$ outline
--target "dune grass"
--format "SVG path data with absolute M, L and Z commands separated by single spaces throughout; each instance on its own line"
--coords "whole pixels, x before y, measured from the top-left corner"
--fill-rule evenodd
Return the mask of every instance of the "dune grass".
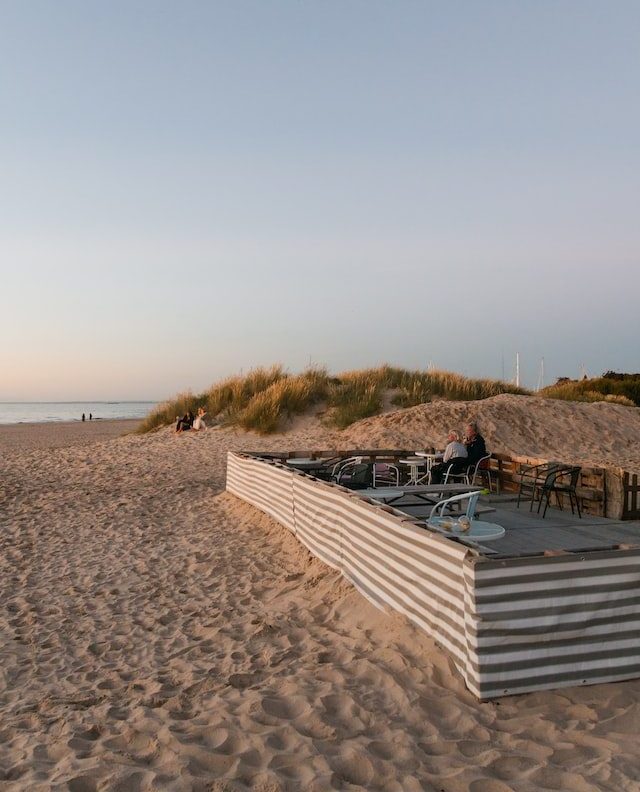
M 228 377 L 213 385 L 207 390 L 197 395 L 187 391 L 157 406 L 144 420 L 138 431 L 144 433 L 165 425 L 175 422 L 177 416 L 183 415 L 190 409 L 194 414 L 199 407 L 204 407 L 209 416 L 213 416 L 223 423 L 237 423 L 238 417 L 256 394 L 262 393 L 272 385 L 289 376 L 280 365 L 274 365 L 268 368 L 257 368 L 247 373 Z
M 435 370 L 423 371 L 402 369 L 385 365 L 378 368 L 347 372 L 338 376 L 339 384 L 334 387 L 328 404 L 333 407 L 333 423 L 342 429 L 357 420 L 379 413 L 382 406 L 384 390 L 396 391 L 391 402 L 400 407 L 409 407 L 428 402 L 435 398 L 454 400 L 477 400 L 504 393 L 524 394 L 528 391 L 504 382 L 486 379 L 473 379 L 452 372 Z
M 381 412 L 386 390 L 395 392 L 393 403 L 403 407 L 416 405 L 437 398 L 457 400 L 476 400 L 503 393 L 527 393 L 508 383 L 485 379 L 472 379 L 447 371 L 414 371 L 388 366 L 344 372 L 332 378 L 323 367 L 312 367 L 296 375 L 289 374 L 280 364 L 265 368 L 257 368 L 244 375 L 231 376 L 215 384 L 201 394 L 185 392 L 155 408 L 143 422 L 138 431 L 142 433 L 173 423 L 178 415 L 205 407 L 209 417 L 224 425 L 234 425 L 263 434 L 273 433 L 281 429 L 287 420 L 304 413 L 314 406 L 323 406 L 323 419 L 327 424 L 343 428 L 358 420 Z
M 358 420 L 378 414 L 388 393 L 392 394 L 392 403 L 400 407 L 408 407 L 439 399 L 472 401 L 504 393 L 527 394 L 526 390 L 498 380 L 469 378 L 452 372 L 436 370 L 408 370 L 385 365 L 368 369 L 348 371 L 332 377 L 324 367 L 313 367 L 293 376 L 279 364 L 270 367 L 253 369 L 246 374 L 228 377 L 199 394 L 185 392 L 158 406 L 146 417 L 138 431 L 142 433 L 173 423 L 178 415 L 204 407 L 210 418 L 224 425 L 234 425 L 263 434 L 278 432 L 293 417 L 304 413 L 314 406 L 321 409 L 322 419 L 329 425 L 344 428 Z M 629 406 L 640 405 L 640 375 L 618 374 L 611 372 L 601 377 L 588 380 L 562 381 L 539 392 L 542 397 L 588 402 L 605 401 Z
M 359 372 L 355 371 L 343 374 L 330 384 L 327 401 L 328 405 L 328 422 L 340 428 L 344 428 L 358 420 L 379 413 L 382 407 L 382 397 L 383 385 L 369 370 Z
M 241 411 L 237 414 L 235 422 L 243 428 L 253 430 L 263 434 L 273 433 L 279 429 L 283 420 L 306 412 L 310 407 L 326 398 L 328 379 L 326 372 L 320 369 L 312 369 L 295 376 L 285 376 L 274 382 L 263 391 L 255 394 Z
M 543 389 L 538 394 L 546 398 L 586 402 L 607 402 L 620 404 L 626 406 L 640 406 L 640 375 L 626 375 L 623 379 L 612 378 L 606 376 L 589 379 L 560 381 L 553 385 Z
M 289 376 L 282 366 L 277 364 L 267 368 L 257 368 L 250 371 L 245 375 L 236 375 L 225 379 L 213 385 L 203 394 L 205 408 L 210 416 L 216 416 L 226 423 L 235 423 L 252 399 Z

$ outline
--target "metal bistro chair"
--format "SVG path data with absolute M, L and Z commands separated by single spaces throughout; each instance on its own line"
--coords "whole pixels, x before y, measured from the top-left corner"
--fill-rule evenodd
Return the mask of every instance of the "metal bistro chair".
M 489 461 L 491 458 L 491 454 L 489 453 L 480 458 L 473 468 L 468 469 L 470 487 L 471 486 L 475 486 L 477 477 L 481 482 L 484 476 L 486 478 L 489 492 L 492 492 L 492 481 L 491 470 L 489 466 Z M 499 478 L 496 476 L 496 491 L 499 495 Z
M 550 501 L 551 494 L 555 493 L 557 502 L 561 511 L 563 509 L 561 497 L 565 494 L 569 496 L 572 514 L 575 514 L 574 503 L 580 519 L 582 518 L 579 500 L 576 491 L 581 469 L 579 466 L 566 466 L 562 467 L 558 467 L 548 475 L 544 483 L 541 488 L 541 495 L 538 506 L 538 514 L 544 500 L 545 504 L 542 517 L 545 517 Z
M 457 473 L 452 472 L 456 466 L 456 462 L 451 462 L 442 480 L 442 484 L 449 484 L 449 481 L 460 481 L 464 484 L 469 485 L 469 468 L 467 467 Z
M 370 487 L 399 486 L 400 472 L 397 466 L 385 463 L 364 462 L 362 457 L 353 457 L 338 463 L 332 473 L 332 479 L 337 483 L 351 489 L 365 489 Z
M 476 491 L 457 495 L 438 502 L 432 509 L 428 520 L 440 516 L 444 516 L 445 509 L 451 510 L 451 505 L 454 504 L 461 507 L 463 500 L 469 500 L 465 514 L 468 518 L 473 520 L 475 517 L 475 512 L 480 493 L 481 492 Z
M 343 469 L 349 467 L 353 465 L 362 463 L 363 457 L 359 456 L 352 456 L 354 457 L 343 458 L 337 461 L 333 466 L 331 473 L 331 478 L 336 481 L 338 477 Z
M 486 476 L 489 490 L 491 493 L 491 472 L 488 466 L 488 462 L 491 458 L 491 454 L 487 454 L 478 460 L 475 464 L 467 466 L 466 469 L 457 473 L 452 472 L 455 463 L 449 466 L 443 480 L 443 483 L 449 483 L 449 479 L 458 480 L 470 486 L 475 486 L 478 477 L 482 480 L 483 476 Z M 498 483 L 495 487 L 498 488 Z
M 529 501 L 531 511 L 537 495 L 541 493 L 543 487 L 548 478 L 553 475 L 554 471 L 560 467 L 559 463 L 552 462 L 535 465 L 527 465 L 520 468 L 520 475 L 517 505 L 518 509 L 521 501 L 525 498 Z
M 400 478 L 400 471 L 397 466 L 389 463 L 373 463 L 373 486 L 376 487 L 385 487 L 384 486 L 395 487 L 399 486 Z
M 373 473 L 371 463 L 367 463 L 359 461 L 353 461 L 348 464 L 342 466 L 338 471 L 334 479 L 335 483 L 339 484 L 350 489 L 366 489 L 373 486 Z
M 330 480 L 334 482 L 348 487 L 353 480 L 357 481 L 367 477 L 364 473 L 365 468 L 369 467 L 363 462 L 363 456 L 354 456 L 352 457 L 344 458 L 335 463 L 331 471 Z

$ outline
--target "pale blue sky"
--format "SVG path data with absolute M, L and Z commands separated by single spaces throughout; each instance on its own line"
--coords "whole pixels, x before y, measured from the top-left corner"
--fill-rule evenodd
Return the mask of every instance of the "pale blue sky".
M 544 355 L 548 378 L 577 374 L 580 362 L 593 374 L 608 368 L 638 371 L 640 274 L 640 4 L 636 2 L 506 2 L 296 1 L 127 2 L 2 0 L 0 4 L 0 230 L 1 304 L 0 399 L 160 398 L 187 387 L 202 388 L 224 374 L 278 361 L 295 370 L 313 361 L 337 370 L 381 363 L 423 367 L 430 363 L 475 375 L 500 376 L 503 351 L 509 376 L 519 349 L 525 382 L 535 386 L 540 356 Z

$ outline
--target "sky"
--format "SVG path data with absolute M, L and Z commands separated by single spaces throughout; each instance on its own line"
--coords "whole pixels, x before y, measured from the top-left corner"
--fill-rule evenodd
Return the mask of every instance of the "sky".
M 187 388 L 202 389 L 222 376 L 278 361 L 294 372 L 312 363 L 337 371 L 387 362 L 416 369 L 434 365 L 474 376 L 513 377 L 517 351 L 524 383 L 535 388 L 542 356 L 546 379 L 612 370 L 638 371 L 640 268 L 640 3 L 616 0 L 418 2 L 413 0 L 231 0 L 220 2 L 121 0 L 0 0 L 0 400 L 162 399 Z

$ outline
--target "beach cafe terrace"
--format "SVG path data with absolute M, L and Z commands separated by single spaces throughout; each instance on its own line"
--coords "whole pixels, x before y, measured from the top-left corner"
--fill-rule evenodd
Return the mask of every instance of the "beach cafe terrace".
M 526 464 L 545 461 L 494 455 L 489 462 L 490 482 L 448 482 L 439 486 L 417 483 L 414 450 L 352 450 L 284 453 L 227 453 L 227 490 L 266 513 L 290 530 L 312 554 L 339 571 L 377 607 L 402 613 L 431 636 L 450 655 L 469 689 L 481 700 L 542 689 L 617 681 L 640 676 L 640 523 L 631 520 L 637 517 L 637 479 L 623 471 L 582 468 L 574 491 L 582 511 L 560 510 L 552 500 L 544 518 L 536 500 L 517 504 L 518 481 Z M 330 475 L 347 457 L 396 471 L 396 479 L 354 490 L 332 481 Z M 471 517 L 467 534 L 450 527 L 461 515 Z

